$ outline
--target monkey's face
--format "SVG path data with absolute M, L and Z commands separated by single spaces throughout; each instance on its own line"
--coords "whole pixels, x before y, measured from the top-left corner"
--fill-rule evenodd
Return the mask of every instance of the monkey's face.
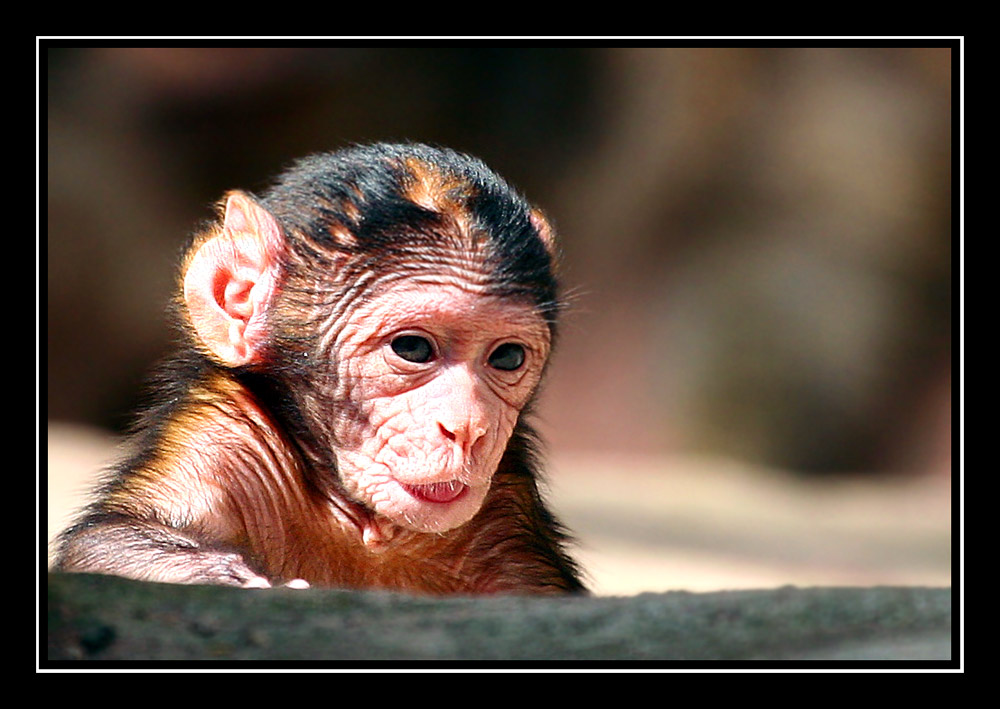
M 356 309 L 338 337 L 338 379 L 346 388 L 341 395 L 358 404 L 356 410 L 341 416 L 336 423 L 338 468 L 345 491 L 366 507 L 404 527 L 423 532 L 445 532 L 470 520 L 480 509 L 520 413 L 538 385 L 550 349 L 549 329 L 539 314 L 528 304 L 489 296 L 451 281 L 399 284 Z

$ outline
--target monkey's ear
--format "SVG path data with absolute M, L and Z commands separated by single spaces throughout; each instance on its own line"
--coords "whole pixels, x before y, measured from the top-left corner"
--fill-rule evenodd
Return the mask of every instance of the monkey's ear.
M 183 278 L 183 295 L 190 322 L 205 348 L 220 362 L 230 367 L 260 362 L 266 337 L 266 312 L 275 294 L 285 247 L 284 233 L 275 218 L 246 193 L 235 191 L 227 195 L 221 230 L 195 247 L 189 258 Z

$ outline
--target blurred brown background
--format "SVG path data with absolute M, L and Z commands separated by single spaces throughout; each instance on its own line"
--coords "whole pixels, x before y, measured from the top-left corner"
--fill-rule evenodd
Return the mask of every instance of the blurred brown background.
M 537 49 L 467 48 L 108 49 L 46 46 L 40 54 L 47 77 L 47 408 L 49 443 L 49 529 L 57 528 L 126 420 L 150 364 L 168 350 L 171 335 L 164 317 L 180 246 L 226 189 L 259 190 L 293 158 L 353 142 L 403 139 L 444 144 L 480 156 L 545 209 L 560 230 L 571 307 L 537 413 L 553 464 L 551 479 L 556 506 L 581 538 L 581 553 L 600 592 L 824 583 L 951 583 L 952 49 L 941 48 Z

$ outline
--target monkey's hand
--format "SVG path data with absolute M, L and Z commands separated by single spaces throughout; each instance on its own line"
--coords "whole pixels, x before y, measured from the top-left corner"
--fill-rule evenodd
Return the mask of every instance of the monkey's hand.
M 199 554 L 201 558 L 196 561 L 197 565 L 204 564 L 204 568 L 198 570 L 188 583 L 197 583 L 235 586 L 243 588 L 269 588 L 273 585 L 271 580 L 257 573 L 250 567 L 239 553 L 204 550 L 200 550 Z M 305 579 L 295 578 L 279 584 L 280 586 L 295 589 L 306 589 L 311 586 Z
M 268 588 L 272 586 L 270 580 L 254 571 L 246 562 L 240 553 L 199 549 L 182 554 L 183 558 L 177 558 L 174 572 L 182 574 L 187 570 L 184 580 L 176 581 L 181 583 L 222 585 L 244 588 Z

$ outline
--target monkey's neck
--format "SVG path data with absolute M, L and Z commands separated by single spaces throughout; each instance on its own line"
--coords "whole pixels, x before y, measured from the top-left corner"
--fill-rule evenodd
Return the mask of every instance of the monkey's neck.
M 335 463 L 320 451 L 310 435 L 292 435 L 301 457 L 296 477 L 301 477 L 304 489 L 311 489 L 322 502 L 321 504 L 340 527 L 344 533 L 356 539 L 375 552 L 382 551 L 387 543 L 394 539 L 402 529 L 387 518 L 374 512 L 350 497 L 338 483 Z
M 281 477 L 292 477 L 300 481 L 299 490 L 308 490 L 321 509 L 332 518 L 345 534 L 373 548 L 380 546 L 395 536 L 394 524 L 382 519 L 349 497 L 337 482 L 336 464 L 329 454 L 328 448 L 317 441 L 322 436 L 311 430 L 301 409 L 309 407 L 294 397 L 289 398 L 287 389 L 276 385 L 271 379 L 251 371 L 238 372 L 223 370 L 210 375 L 209 382 L 226 391 L 228 397 L 241 410 L 254 412 L 251 417 L 277 432 L 284 431 L 288 436 L 289 449 L 295 451 L 298 459 L 285 466 L 289 470 L 279 471 Z M 316 406 L 317 410 L 329 407 L 325 404 Z
M 327 493 L 328 502 L 331 515 L 338 521 L 343 529 L 350 534 L 359 536 L 362 543 L 370 550 L 377 553 L 385 550 L 387 546 L 402 530 L 399 526 L 383 516 L 377 514 L 354 501 L 338 490 L 334 489 Z

